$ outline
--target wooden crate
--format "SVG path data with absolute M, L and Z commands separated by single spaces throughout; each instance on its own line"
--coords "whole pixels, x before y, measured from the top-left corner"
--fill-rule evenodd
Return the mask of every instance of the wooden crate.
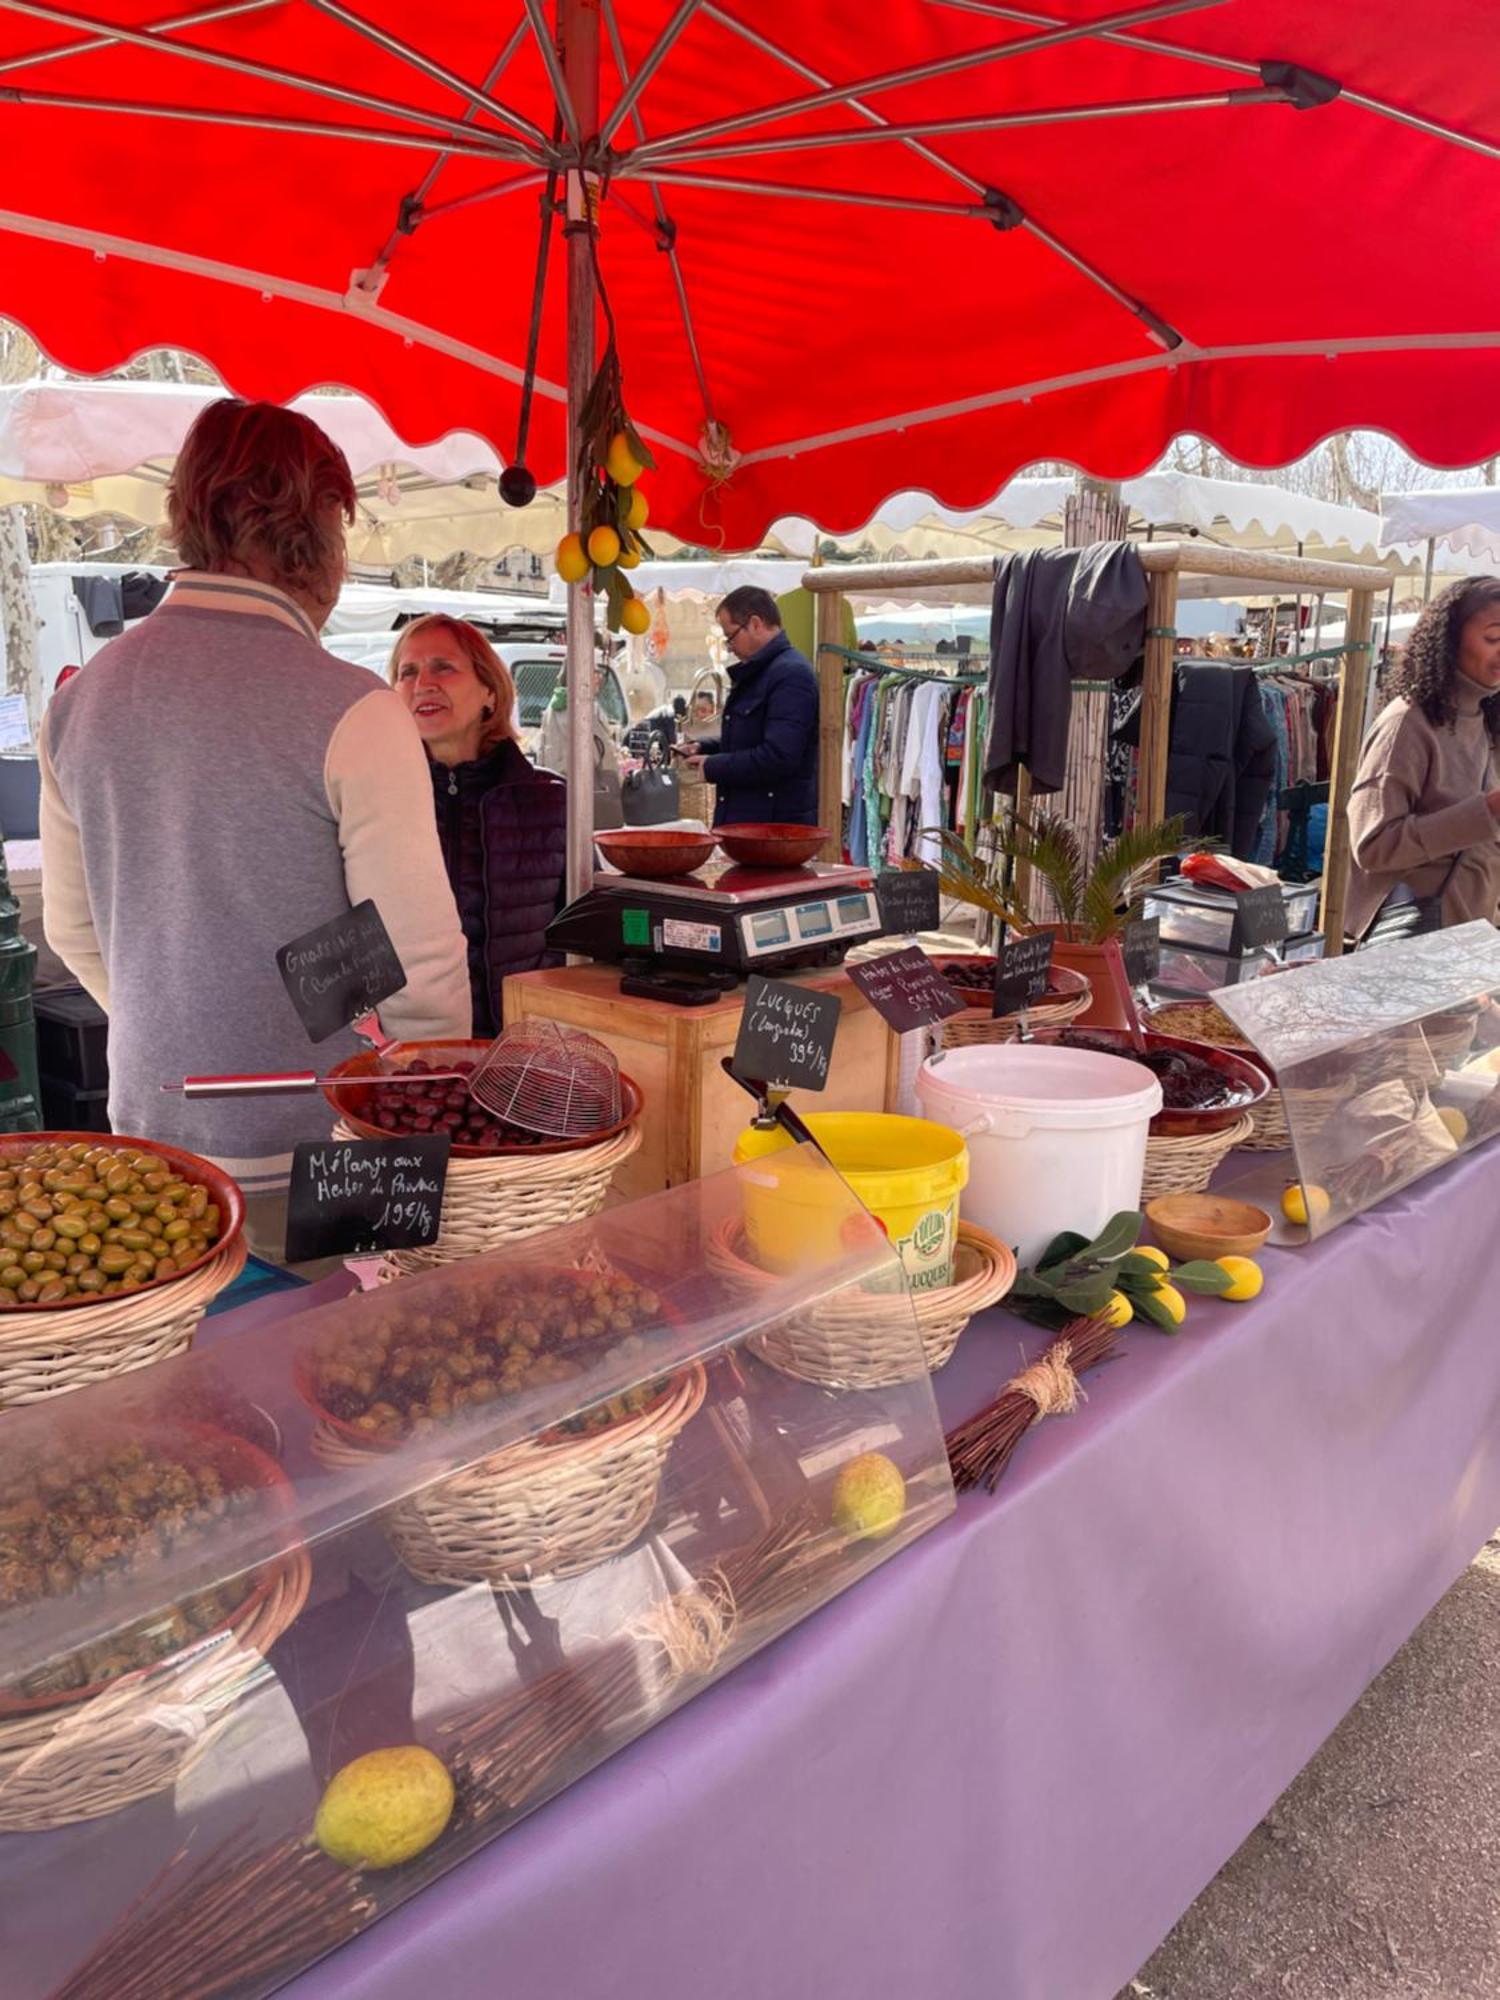
M 590 964 L 512 976 L 504 982 L 504 1018 L 507 1025 L 529 1018 L 546 1018 L 585 1030 L 607 1044 L 644 1092 L 643 1145 L 616 1177 L 615 1195 L 628 1200 L 729 1168 L 735 1139 L 754 1113 L 750 1098 L 721 1068 L 721 1059 L 733 1053 L 743 1005 L 743 988 L 704 1008 L 686 1008 L 620 994 L 618 969 Z M 804 1111 L 880 1111 L 894 1106 L 899 1043 L 841 968 L 791 975 L 795 983 L 838 994 L 844 1006 L 827 1086 L 822 1093 L 798 1092 L 794 1102 Z

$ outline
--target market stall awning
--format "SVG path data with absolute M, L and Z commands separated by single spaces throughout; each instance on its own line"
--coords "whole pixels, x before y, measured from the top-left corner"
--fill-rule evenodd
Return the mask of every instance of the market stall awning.
M 1486 566 L 1500 561 L 1500 487 L 1437 490 L 1381 495 L 1382 536 L 1387 543 L 1434 540 L 1450 554 L 1475 558 Z M 1435 565 L 1439 570 L 1450 566 L 1450 562 L 1439 556 Z
M 629 407 L 659 456 L 652 518 L 687 541 L 752 546 L 779 514 L 865 520 L 889 492 L 923 488 L 952 509 L 980 506 L 1009 472 L 1046 455 L 1116 477 L 1142 473 L 1176 432 L 1204 433 L 1242 462 L 1281 464 L 1338 426 L 1379 424 L 1429 461 L 1460 463 L 1500 447 L 1500 282 L 1475 250 L 1500 222 L 1500 127 L 1492 82 L 1492 11 L 1475 0 L 1433 0 L 1418 37 L 1398 0 L 1340 0 L 1315 11 L 1289 0 L 1083 0 L 1039 13 L 972 0 L 889 0 L 874 36 L 870 9 L 731 0 L 605 0 L 565 16 L 602 27 L 598 131 L 576 131 L 544 1 L 232 0 L 166 16 L 146 0 L 3 0 L 0 54 L 6 97 L 0 303 L 66 365 L 95 372 L 153 345 L 180 343 L 207 357 L 238 390 L 285 399 L 320 384 L 356 387 L 411 441 L 470 429 L 512 455 L 544 184 L 582 163 L 598 197 L 600 268 L 614 307 Z M 562 476 L 568 332 L 558 298 L 541 319 L 531 466 L 545 485 Z M 1243 262 L 1223 256 L 1225 222 L 1254 217 Z

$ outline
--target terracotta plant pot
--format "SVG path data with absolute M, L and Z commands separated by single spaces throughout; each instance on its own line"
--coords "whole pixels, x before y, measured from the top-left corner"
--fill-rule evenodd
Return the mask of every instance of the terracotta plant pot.
M 1077 1027 L 1124 1028 L 1129 1025 L 1110 973 L 1106 949 L 1103 945 L 1075 940 L 1069 937 L 1067 927 L 1061 927 L 1058 933 L 1053 955 L 1054 963 L 1081 974 L 1089 980 L 1092 993 L 1091 1006 L 1072 1023 Z

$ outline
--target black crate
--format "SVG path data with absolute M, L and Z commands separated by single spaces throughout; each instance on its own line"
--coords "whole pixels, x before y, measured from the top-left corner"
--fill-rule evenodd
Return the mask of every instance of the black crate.
M 34 1004 L 37 1038 L 38 1066 L 43 1073 L 84 1093 L 106 1093 L 109 1081 L 107 1054 L 107 1016 L 81 987 L 72 986 L 44 990 L 35 995 Z
M 108 1113 L 108 1090 L 80 1090 L 70 1082 L 42 1073 L 39 1079 L 43 1116 L 47 1130 L 107 1133 L 111 1131 Z

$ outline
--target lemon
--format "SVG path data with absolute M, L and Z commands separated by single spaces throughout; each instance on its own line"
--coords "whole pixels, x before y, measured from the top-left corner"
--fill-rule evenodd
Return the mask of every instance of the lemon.
M 1331 1199 L 1326 1190 L 1315 1184 L 1309 1185 L 1304 1192 L 1302 1185 L 1293 1184 L 1284 1191 L 1280 1202 L 1284 1217 L 1293 1224 L 1308 1226 L 1310 1216 L 1320 1220 L 1330 1212 Z
M 1259 1265 L 1253 1259 L 1229 1254 L 1214 1261 L 1233 1281 L 1227 1289 L 1216 1295 L 1222 1299 L 1237 1302 L 1252 1300 L 1263 1290 L 1264 1276 Z
M 635 455 L 624 430 L 615 433 L 611 439 L 606 454 L 605 469 L 609 477 L 621 486 L 632 486 L 640 477 L 645 468 Z
M 1187 1315 L 1187 1303 L 1181 1292 L 1175 1287 L 1165 1282 L 1155 1288 L 1152 1297 L 1170 1317 L 1174 1325 L 1179 1326 L 1183 1324 Z
M 1134 1309 L 1130 1300 L 1124 1293 L 1117 1290 L 1111 1292 L 1107 1303 L 1099 1315 L 1113 1328 L 1122 1328 L 1134 1319 Z
M 1456 1107 L 1449 1106 L 1438 1109 L 1438 1116 L 1456 1144 L 1462 1145 L 1469 1134 L 1469 1123 L 1464 1113 Z
M 906 1495 L 905 1481 L 898 1467 L 881 1452 L 866 1452 L 847 1462 L 839 1471 L 832 1492 L 831 1512 L 834 1525 L 857 1539 L 879 1539 L 894 1531 L 904 1516 Z
M 346 1867 L 380 1869 L 396 1866 L 423 1852 L 441 1835 L 454 1807 L 454 1784 L 444 1764 L 428 1750 L 414 1744 L 372 1751 L 343 1766 L 330 1781 L 321 1798 L 314 1821 L 314 1839 L 330 1858 Z
M 568 533 L 559 543 L 555 556 L 555 567 L 558 575 L 568 584 L 580 583 L 588 576 L 590 565 L 581 537 L 576 533 Z
M 623 546 L 616 562 L 620 569 L 632 569 L 640 565 L 642 557 L 639 549 L 635 547 Z
M 602 524 L 590 533 L 587 544 L 588 561 L 598 568 L 605 568 L 614 564 L 619 556 L 621 546 L 619 537 L 614 529 Z
M 625 631 L 636 636 L 642 636 L 650 630 L 651 615 L 647 604 L 638 597 L 632 596 L 624 604 L 621 611 L 621 623 Z
M 649 506 L 645 495 L 637 485 L 632 491 L 625 523 L 626 527 L 637 534 L 645 527 L 649 513 Z
M 1155 1245 L 1137 1245 L 1133 1254 L 1146 1259 L 1165 1272 L 1170 1266 L 1170 1260 L 1166 1253 Z

